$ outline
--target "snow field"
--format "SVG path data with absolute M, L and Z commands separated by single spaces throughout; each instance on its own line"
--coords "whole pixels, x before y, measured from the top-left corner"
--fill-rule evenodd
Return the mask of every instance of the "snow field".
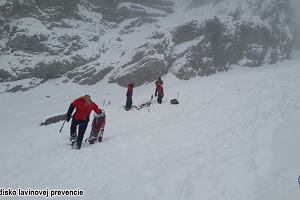
M 293 60 L 259 68 L 234 68 L 230 72 L 184 81 L 177 80 L 173 75 L 164 76 L 165 97 L 162 105 L 154 104 L 148 113 L 148 108 L 126 112 L 122 107 L 125 102 L 126 89 L 112 84 L 99 83 L 91 87 L 68 84 L 58 84 L 56 79 L 30 91 L 13 94 L 2 94 L 0 99 L 2 114 L 0 118 L 1 123 L 0 180 L 1 187 L 83 189 L 86 195 L 82 199 L 103 199 L 107 200 L 126 199 L 208 199 L 250 199 L 281 199 L 286 196 L 290 199 L 297 199 L 299 191 L 297 180 L 299 173 L 299 164 L 291 153 L 295 153 L 298 138 L 300 98 L 299 88 L 300 84 L 300 73 L 297 60 Z M 106 102 L 111 101 L 112 105 L 104 108 L 107 114 L 107 124 L 104 135 L 104 142 L 90 146 L 85 143 L 78 152 L 67 145 L 70 123 L 66 123 L 62 133 L 57 133 L 62 123 L 39 127 L 39 123 L 49 117 L 66 112 L 70 102 L 83 94 L 89 94 L 101 108 L 104 97 Z M 148 100 L 154 91 L 154 83 L 134 89 L 133 99 L 135 106 Z M 178 90 L 180 105 L 171 105 L 168 100 L 176 98 Z M 85 138 L 89 137 L 90 125 L 86 132 Z

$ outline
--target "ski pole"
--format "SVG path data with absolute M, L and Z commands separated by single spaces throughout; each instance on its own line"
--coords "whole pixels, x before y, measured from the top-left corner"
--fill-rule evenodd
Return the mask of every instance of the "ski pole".
M 59 134 L 61 132 L 66 121 L 66 119 L 65 119 L 59 131 Z

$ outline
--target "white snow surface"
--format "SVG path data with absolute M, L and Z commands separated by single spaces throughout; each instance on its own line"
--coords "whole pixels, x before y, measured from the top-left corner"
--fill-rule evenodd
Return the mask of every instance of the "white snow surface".
M 26 34 L 27 36 L 42 35 L 47 35 L 49 32 L 45 26 L 38 20 L 32 17 L 25 17 L 27 18 L 23 18 L 14 20 L 13 19 L 10 25 L 10 27 L 15 27 L 16 29 L 17 27 L 16 32 L 18 32 L 22 31 L 22 34 Z
M 125 8 L 133 12 L 141 13 L 152 14 L 160 16 L 165 16 L 167 12 L 147 7 L 140 4 L 128 2 L 123 2 L 118 4 L 117 9 L 119 10 L 123 8 Z
M 10 93 L 1 94 L 0 171 L 0 188 L 63 189 L 82 189 L 86 194 L 82 197 L 61 197 L 55 199 L 76 199 L 131 200 L 135 199 L 194 200 L 214 200 L 218 199 L 227 200 L 277 200 L 285 199 L 294 200 L 299 199 L 299 188 L 297 179 L 300 174 L 300 165 L 298 153 L 300 106 L 300 60 L 290 60 L 275 65 L 258 68 L 248 68 L 236 67 L 228 73 L 222 73 L 202 78 L 195 78 L 189 81 L 181 81 L 170 75 L 164 77 L 165 97 L 162 105 L 154 104 L 150 109 L 134 110 L 127 112 L 123 110 L 126 90 L 114 84 L 99 83 L 93 86 L 82 86 L 69 83 L 60 85 L 58 80 L 49 81 L 39 87 L 26 92 Z M 39 123 L 52 116 L 65 113 L 71 101 L 84 94 L 90 94 L 95 102 L 107 112 L 107 123 L 103 142 L 92 145 L 84 144 L 80 150 L 72 150 L 68 144 L 68 139 L 70 123 L 66 123 L 62 133 L 58 133 L 62 123 L 53 124 L 48 126 L 39 126 Z M 154 90 L 154 84 L 151 83 L 134 89 L 133 101 L 135 105 L 145 102 Z M 177 96 L 178 91 L 180 105 L 171 105 L 169 101 Z M 102 106 L 103 99 L 112 102 L 111 106 Z M 89 137 L 90 125 L 85 133 L 85 138 Z M 27 197 L 21 199 L 33 199 L 33 197 Z
M 101 19 L 103 18 L 102 14 L 97 13 L 93 12 L 82 6 L 78 5 L 77 8 L 78 6 L 79 15 L 82 17 L 86 20 L 94 21 L 100 23 L 101 23 Z
M 5 5 L 7 1 L 8 0 L 0 0 L 0 6 Z
M 193 40 L 185 42 L 175 46 L 174 47 L 172 51 L 172 57 L 176 57 L 181 54 L 183 54 L 190 48 L 197 45 L 198 44 L 204 39 L 204 36 L 201 36 Z

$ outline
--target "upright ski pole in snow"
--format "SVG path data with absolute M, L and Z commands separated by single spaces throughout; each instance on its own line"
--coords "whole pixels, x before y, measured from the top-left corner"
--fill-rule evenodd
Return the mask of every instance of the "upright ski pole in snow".
M 150 105 L 149 106 L 148 111 L 149 113 L 150 109 L 152 103 L 153 95 L 151 95 Z
M 59 131 L 59 134 L 61 132 L 66 121 L 66 119 L 65 119 Z
M 177 101 L 179 98 L 179 90 L 177 93 Z

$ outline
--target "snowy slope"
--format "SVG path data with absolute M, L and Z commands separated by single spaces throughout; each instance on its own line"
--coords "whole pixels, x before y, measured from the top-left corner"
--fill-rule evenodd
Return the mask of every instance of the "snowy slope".
M 167 200 L 186 199 L 263 200 L 299 199 L 299 191 L 297 179 L 300 172 L 297 152 L 300 109 L 300 79 L 299 60 L 292 60 L 271 66 L 265 66 L 261 68 L 244 68 L 236 67 L 229 73 L 223 73 L 203 78 L 195 78 L 189 81 L 181 81 L 170 75 L 163 77 L 166 94 L 162 105 L 154 104 L 150 111 L 144 110 L 127 112 L 122 109 L 125 99 L 126 90 L 113 84 L 99 83 L 93 86 L 78 86 L 70 83 L 57 85 L 56 81 L 49 81 L 41 86 L 27 92 L 1 94 L 0 102 L 1 106 L 0 159 L 0 186 L 7 188 L 63 188 L 79 188 L 85 191 L 84 199 L 122 200 L 143 199 L 162 199 Z M 90 94 L 96 103 L 101 106 L 104 99 L 112 102 L 112 106 L 104 107 L 107 114 L 107 124 L 103 143 L 92 146 L 85 144 L 80 151 L 73 150 L 67 145 L 70 123 L 65 126 L 62 133 L 57 133 L 62 123 L 39 127 L 39 123 L 48 117 L 66 112 L 70 102 L 75 98 L 84 94 Z M 134 89 L 134 104 L 140 104 L 148 99 L 154 89 L 153 83 Z M 176 97 L 178 90 L 180 104 L 176 106 L 169 104 L 169 100 Z M 90 126 L 84 136 L 88 137 Z

